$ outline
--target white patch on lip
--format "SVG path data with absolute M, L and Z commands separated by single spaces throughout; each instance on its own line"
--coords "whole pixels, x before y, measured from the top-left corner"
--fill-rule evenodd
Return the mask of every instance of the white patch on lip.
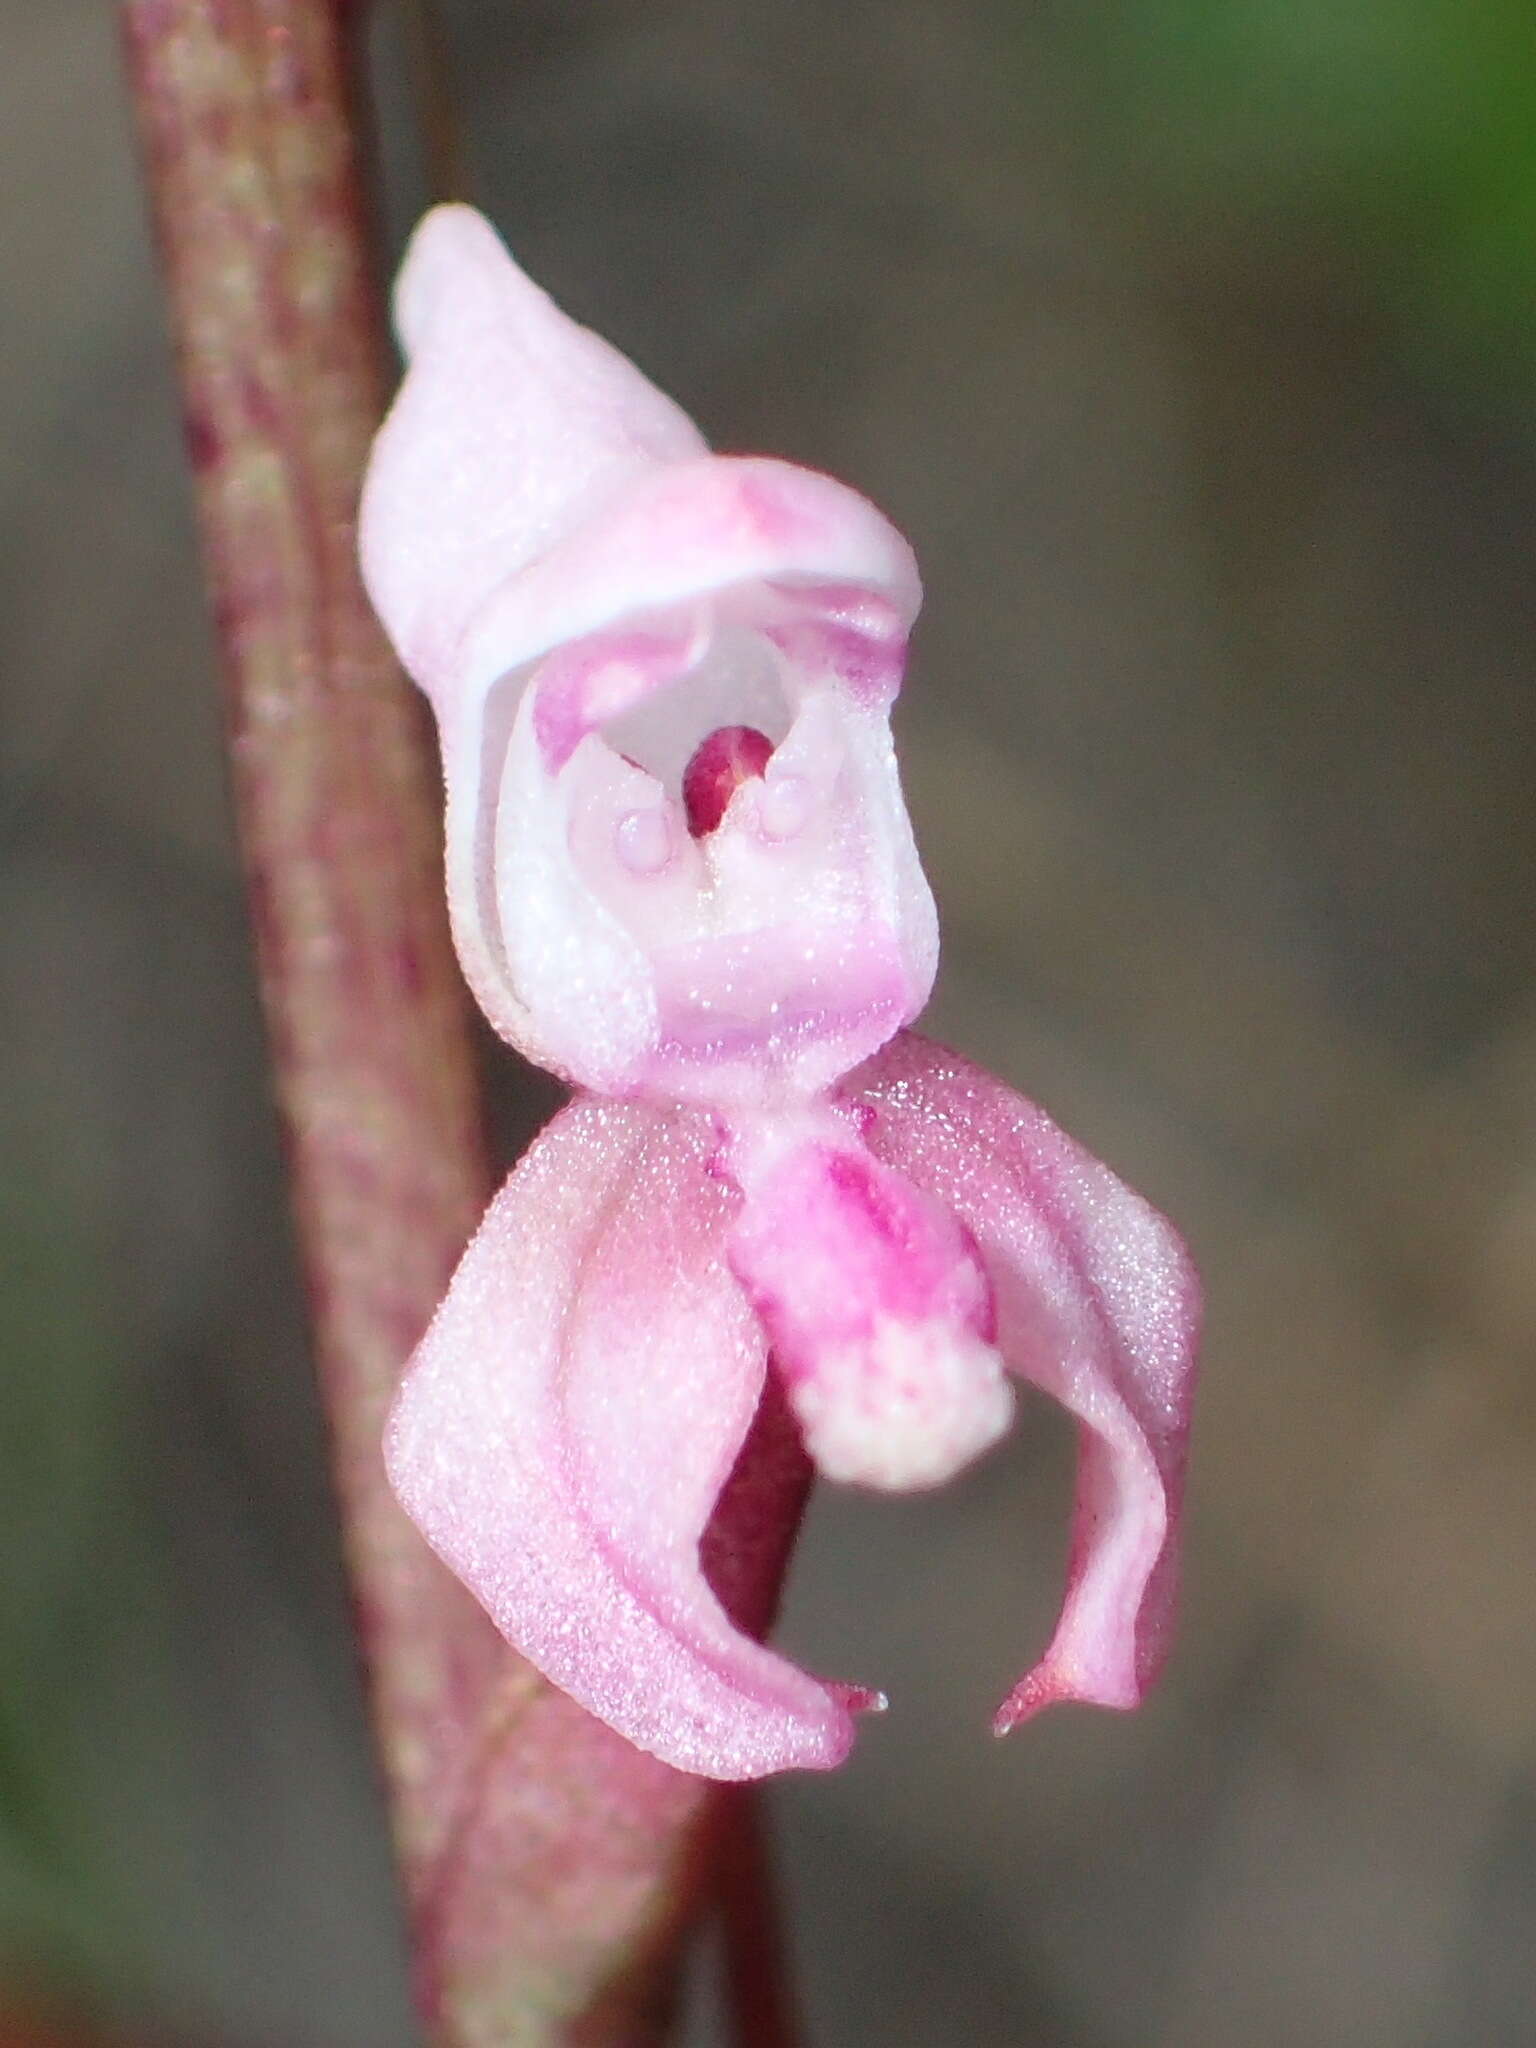
M 1009 1428 L 1015 1400 L 995 1348 L 948 1318 L 914 1322 L 880 1316 L 866 1340 L 819 1351 L 813 1372 L 793 1378 L 789 1394 L 813 1460 L 827 1478 L 892 1491 L 916 1490 L 942 1484 L 993 1445 Z
M 815 794 L 808 779 L 799 775 L 769 774 L 759 795 L 758 812 L 761 827 L 766 836 L 774 840 L 789 839 L 802 830 L 810 815 Z
M 628 871 L 637 875 L 656 874 L 666 866 L 672 851 L 672 827 L 666 812 L 660 808 L 646 808 L 627 812 L 620 817 L 615 828 L 615 840 L 620 860 Z

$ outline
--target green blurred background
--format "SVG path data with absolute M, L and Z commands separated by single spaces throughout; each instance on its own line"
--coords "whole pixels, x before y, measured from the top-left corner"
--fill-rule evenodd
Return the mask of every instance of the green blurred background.
M 902 721 L 910 797 L 948 937 L 934 1026 L 1046 1104 L 1189 1228 L 1213 1303 L 1183 1642 L 1159 1701 L 1134 1721 L 1063 1715 L 996 1749 L 983 1715 L 1046 1629 L 1060 1569 L 1070 1446 L 1043 1413 L 965 1485 L 921 1503 L 821 1498 L 798 1571 L 786 1634 L 801 1655 L 889 1686 L 896 1708 L 845 1772 L 777 1795 L 813 2037 L 849 2048 L 1522 2048 L 1536 2037 L 1536 926 L 1531 910 L 1536 770 L 1536 18 L 1526 6 L 1411 0 L 1002 5 L 1000 0 L 440 0 L 474 192 L 536 276 L 668 385 L 722 446 L 778 452 L 847 475 L 914 536 L 930 592 Z M 94 0 L 0 0 L 5 379 L 0 385 L 0 933 L 0 1304 L 0 2036 L 48 1998 L 142 2038 L 376 2048 L 410 2039 L 381 1824 L 360 1716 L 262 1070 L 179 443 L 108 8 Z M 372 55 L 382 111 L 384 234 L 393 250 L 422 199 L 401 18 L 380 5 Z M 491 1059 L 508 1156 L 552 1098 L 507 1055 Z

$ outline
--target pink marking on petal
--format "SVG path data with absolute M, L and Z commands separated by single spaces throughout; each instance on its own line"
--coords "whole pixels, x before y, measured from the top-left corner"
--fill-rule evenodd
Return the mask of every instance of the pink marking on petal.
M 746 781 L 761 778 L 774 750 L 772 742 L 758 729 L 744 725 L 721 726 L 707 735 L 688 761 L 683 778 L 683 799 L 690 834 L 699 839 L 718 828 L 737 788 Z
M 769 629 L 769 637 L 791 665 L 834 676 L 859 703 L 878 707 L 892 701 L 899 692 L 905 665 L 908 639 L 903 631 L 889 638 L 840 621 L 809 617 Z
M 547 768 L 553 773 L 563 768 L 582 739 L 664 687 L 686 666 L 696 643 L 692 621 L 674 621 L 668 626 L 638 627 L 595 637 L 560 650 L 539 667 L 532 682 L 535 732 Z
M 1180 1511 L 1200 1309 L 1197 1283 L 1183 1246 L 1163 1219 L 1005 1084 L 912 1033 L 904 1033 L 848 1080 L 849 1098 L 877 1112 L 866 1137 L 872 1151 L 937 1198 L 973 1230 L 996 1294 L 999 1346 L 1011 1369 L 1060 1400 L 1081 1425 L 1077 1499 L 1065 1605 L 1049 1650 L 1005 1700 L 994 1725 L 1002 1733 L 1054 1702 L 1071 1699 L 1124 1709 L 1136 1705 L 1160 1669 L 1172 1621 Z
M 638 1746 L 680 1769 L 729 1780 L 840 1763 L 852 1739 L 851 1715 L 838 1694 L 739 1631 L 704 1578 L 698 1544 L 754 1414 L 764 1382 L 763 1334 L 724 1266 L 723 1243 L 738 1204 L 734 1191 L 706 1170 L 716 1142 L 708 1117 L 584 1098 L 562 1112 L 536 1141 L 488 1212 L 402 1385 L 385 1447 L 391 1481 L 407 1512 L 516 1648 L 554 1683 Z
M 779 479 L 770 472 L 749 473 L 744 474 L 738 486 L 737 501 L 748 520 L 762 538 L 777 548 L 802 546 L 818 537 L 820 529 L 814 512 L 794 493 L 781 487 Z

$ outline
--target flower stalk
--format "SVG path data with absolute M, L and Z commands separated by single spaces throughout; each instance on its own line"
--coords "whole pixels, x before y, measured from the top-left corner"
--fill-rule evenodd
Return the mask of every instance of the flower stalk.
M 233 784 L 270 1045 L 357 1620 L 411 1924 L 418 1997 L 430 2038 L 448 2048 L 644 2048 L 663 2039 L 677 1942 L 706 1880 L 713 1788 L 637 1751 L 550 1686 L 504 1644 L 476 1604 L 430 1554 L 387 1488 L 379 1446 L 391 1393 L 484 1206 L 488 1181 L 467 1011 L 444 916 L 436 776 L 418 705 L 377 625 L 355 570 L 358 485 L 384 402 L 387 373 L 367 248 L 343 9 L 332 0 L 125 0 L 121 17 L 176 351 L 226 698 Z M 806 1482 L 799 1444 L 765 1411 L 706 1539 L 711 1575 L 736 1619 L 756 1632 L 769 1621 Z

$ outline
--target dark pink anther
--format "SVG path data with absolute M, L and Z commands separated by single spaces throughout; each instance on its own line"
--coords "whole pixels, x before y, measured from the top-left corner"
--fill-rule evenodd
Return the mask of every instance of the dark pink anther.
M 774 750 L 772 742 L 761 731 L 743 724 L 714 729 L 698 746 L 687 765 L 683 780 L 683 799 L 689 832 L 698 839 L 718 828 L 736 788 L 745 781 L 761 777 Z

